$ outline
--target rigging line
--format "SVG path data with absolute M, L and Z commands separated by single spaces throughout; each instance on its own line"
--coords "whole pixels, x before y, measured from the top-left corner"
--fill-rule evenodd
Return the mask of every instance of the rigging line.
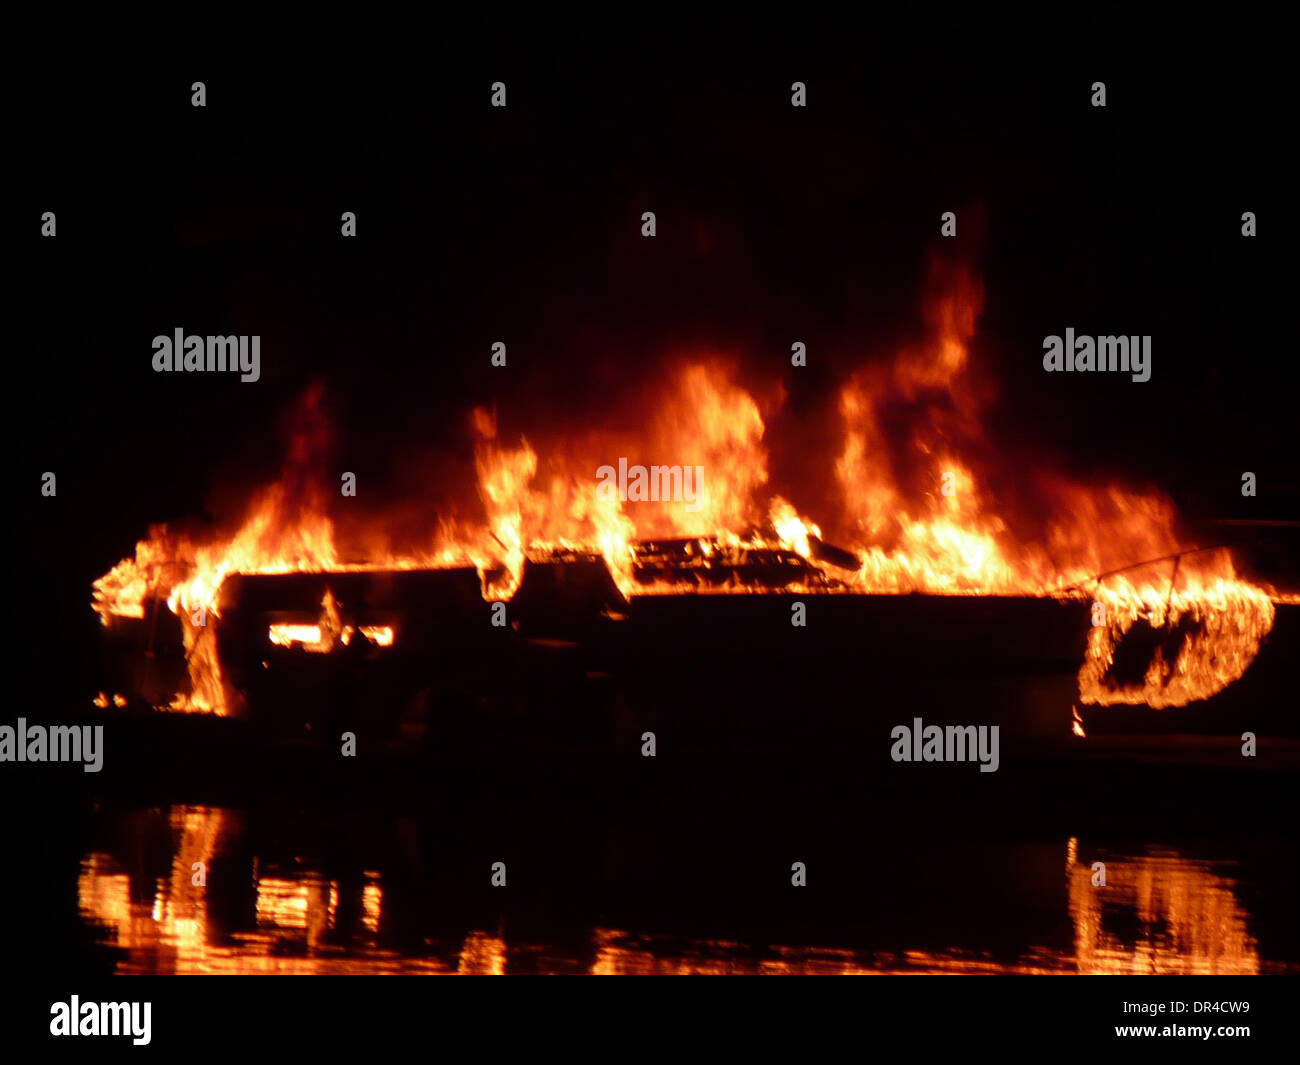
M 1082 587 L 1088 584 L 1100 582 L 1106 578 L 1131 570 L 1169 560 L 1178 560 L 1183 556 L 1227 549 L 1228 545 L 1216 545 L 1208 547 L 1188 548 L 1163 556 L 1128 565 L 1054 589 L 1047 594 L 1052 595 Z

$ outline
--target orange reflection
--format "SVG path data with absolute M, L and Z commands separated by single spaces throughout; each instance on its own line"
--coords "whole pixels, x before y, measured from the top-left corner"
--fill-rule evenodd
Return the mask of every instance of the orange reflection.
M 257 919 L 259 928 L 269 927 L 281 930 L 300 931 L 306 933 L 307 944 L 311 949 L 320 946 L 326 932 L 334 927 L 338 901 L 338 890 L 336 885 L 313 876 L 299 880 L 293 880 L 274 877 L 260 877 L 257 883 Z
M 466 938 L 460 957 L 458 972 L 462 974 L 497 975 L 505 975 L 507 957 L 505 940 L 479 931 L 473 931 Z
M 1247 928 L 1247 918 L 1234 893 L 1234 882 L 1212 871 L 1208 865 L 1187 859 L 1172 850 L 1131 857 L 1099 856 L 1105 867 L 1106 886 L 1093 886 L 1093 861 L 1072 862 L 1068 868 L 1070 913 L 1075 929 L 1075 952 L 1080 973 L 1155 974 L 1255 974 L 1261 971 L 1257 945 Z M 1113 925 L 1120 924 L 1136 933 L 1124 934 Z
M 173 807 L 169 820 L 176 845 L 170 878 L 158 881 L 153 899 L 150 903 L 132 902 L 129 877 L 116 869 L 109 855 L 91 854 L 84 860 L 78 886 L 81 912 L 115 931 L 117 945 L 141 961 L 141 971 L 207 972 L 207 945 L 206 879 L 223 828 L 224 812 L 203 807 Z
M 171 872 L 144 892 L 108 853 L 87 854 L 78 883 L 80 912 L 107 929 L 109 940 L 123 952 L 119 973 L 415 973 L 504 974 L 511 971 L 588 971 L 593 974 L 1031 974 L 1254 973 L 1287 969 L 1286 964 L 1262 963 L 1234 882 L 1210 865 L 1167 850 L 1131 855 L 1089 851 L 1072 837 L 1066 847 L 1066 893 L 1061 899 L 1073 927 L 1073 948 L 1033 947 L 1014 960 L 956 946 L 945 950 L 878 953 L 820 945 L 765 945 L 726 940 L 682 940 L 606 927 L 594 927 L 588 947 L 557 950 L 552 943 L 517 943 L 510 952 L 502 930 L 468 929 L 459 945 L 424 940 L 429 953 L 412 955 L 377 947 L 385 904 L 382 873 L 367 869 L 345 908 L 340 883 L 311 870 L 262 872 L 256 861 L 237 876 L 251 875 L 253 889 L 246 930 L 215 931 L 209 919 L 208 889 L 221 890 L 210 866 L 232 834 L 231 815 L 218 809 L 180 805 L 168 813 L 172 842 Z M 1106 886 L 1093 886 L 1093 862 L 1105 861 Z M 226 865 L 216 875 L 227 878 L 235 872 Z M 339 927 L 345 912 L 354 928 Z

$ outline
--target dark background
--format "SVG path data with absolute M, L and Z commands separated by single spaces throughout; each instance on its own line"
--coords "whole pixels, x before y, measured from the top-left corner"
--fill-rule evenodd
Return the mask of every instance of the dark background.
M 813 48 L 691 43 L 688 35 L 663 41 L 464 48 L 448 37 L 418 57 L 367 49 L 250 59 L 104 63 L 95 76 L 54 63 L 25 77 L 12 156 L 24 186 L 16 205 L 18 384 L 8 395 L 21 597 L 30 622 L 15 646 L 46 682 L 82 698 L 66 638 L 93 639 L 90 583 L 131 551 L 151 522 L 235 519 L 250 490 L 279 476 L 287 413 L 313 380 L 324 383 L 332 468 L 354 470 L 370 504 L 426 499 L 445 479 L 472 475 L 471 407 L 495 404 L 507 425 L 589 424 L 648 387 L 671 353 L 708 348 L 727 352 L 755 382 L 782 380 L 790 395 L 767 434 L 835 447 L 827 410 L 848 370 L 918 337 L 927 267 L 935 253 L 969 262 L 986 289 L 974 355 L 999 383 L 988 432 L 1010 469 L 1047 460 L 1082 478 L 1114 475 L 1170 493 L 1193 526 L 1224 518 L 1300 518 L 1285 259 L 1280 75 L 1247 53 L 1140 50 L 1069 55 L 1057 49 L 894 47 L 875 37 Z M 1041 338 L 1070 326 L 1080 333 L 1152 334 L 1153 377 L 1143 385 L 1118 374 L 1044 374 Z M 153 373 L 151 338 L 181 326 L 189 333 L 262 335 L 262 379 Z M 799 477 L 774 448 L 773 487 L 801 503 Z M 957 240 L 939 241 L 939 215 L 958 211 Z M 1259 475 L 1259 499 L 1240 498 L 1241 471 Z M 508 370 L 489 366 L 491 342 L 508 343 Z M 793 340 L 808 344 L 809 367 L 789 368 Z M 39 238 L 43 210 L 57 212 L 58 238 Z M 508 83 L 508 108 L 488 106 L 494 80 Z M 357 239 L 339 236 L 342 211 L 358 214 Z M 642 211 L 657 212 L 658 237 L 639 236 Z M 807 83 L 808 107 L 790 107 L 791 81 Z M 1241 238 L 1242 211 L 1256 212 L 1260 236 Z M 1108 107 L 1090 107 L 1092 81 L 1106 81 Z M 190 107 L 192 81 L 207 83 L 207 108 Z M 59 476 L 55 500 L 38 492 L 44 470 Z

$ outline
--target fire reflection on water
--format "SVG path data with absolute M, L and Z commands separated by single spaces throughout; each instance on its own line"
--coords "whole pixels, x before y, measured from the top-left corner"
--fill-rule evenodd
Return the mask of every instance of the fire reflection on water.
M 678 940 L 595 926 L 584 948 L 556 948 L 537 943 L 508 945 L 503 930 L 468 929 L 461 943 L 426 941 L 427 954 L 383 948 L 385 919 L 383 876 L 367 869 L 355 889 L 310 869 L 261 870 L 256 859 L 250 864 L 252 915 L 247 928 L 221 931 L 210 917 L 209 876 L 230 829 L 231 814 L 219 809 L 181 805 L 170 810 L 171 872 L 143 892 L 110 854 L 94 851 L 83 858 L 78 890 L 82 916 L 103 928 L 105 941 L 119 949 L 118 972 L 311 974 L 343 972 L 501 974 L 517 971 L 647 974 L 1114 973 L 1259 973 L 1264 967 L 1232 880 L 1214 868 L 1168 849 L 1132 855 L 1102 852 L 1082 858 L 1075 838 L 1067 845 L 1063 906 L 1073 927 L 1073 950 L 1037 946 L 1010 961 L 976 949 L 905 950 L 886 953 L 813 946 L 756 945 L 724 940 Z M 1106 885 L 1094 884 L 1098 860 L 1105 863 Z
M 1093 865 L 1074 862 L 1068 866 L 1070 915 L 1075 929 L 1075 954 L 1080 973 L 1117 974 L 1255 974 L 1261 971 L 1257 945 L 1247 928 L 1247 919 L 1233 890 L 1233 882 L 1171 851 L 1158 851 L 1138 857 L 1103 857 L 1107 885 L 1095 886 Z M 1127 935 L 1115 926 L 1129 926 Z

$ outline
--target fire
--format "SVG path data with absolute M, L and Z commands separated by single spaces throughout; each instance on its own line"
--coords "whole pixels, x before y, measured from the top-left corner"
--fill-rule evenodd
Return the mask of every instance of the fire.
M 1106 607 L 1106 624 L 1093 626 L 1089 636 L 1088 654 L 1080 674 L 1081 697 L 1088 703 L 1148 705 L 1154 708 L 1176 707 L 1218 693 L 1244 673 L 1273 624 L 1274 606 L 1267 593 L 1242 581 L 1198 573 L 1191 576 L 1186 587 L 1165 592 L 1152 583 L 1136 585 L 1126 580 L 1118 586 L 1098 590 L 1097 601 Z M 1170 662 L 1159 647 L 1148 669 L 1139 682 L 1117 686 L 1107 685 L 1105 678 L 1114 661 L 1120 639 L 1142 621 L 1154 628 L 1176 630 L 1180 623 L 1189 623 L 1191 630 Z
M 268 637 L 272 643 L 278 646 L 289 647 L 296 643 L 312 649 L 318 648 L 322 642 L 320 626 L 314 625 L 283 624 L 274 624 L 269 627 Z M 319 648 L 325 651 L 329 648 Z
M 333 649 L 334 643 L 328 632 L 319 625 L 276 623 L 268 626 L 268 640 L 274 645 L 288 648 L 297 645 L 308 651 L 326 653 Z M 380 647 L 391 647 L 395 638 L 392 626 L 364 626 L 356 627 L 349 625 L 341 628 L 336 635 L 338 642 L 348 646 L 356 632 L 360 632 L 364 638 Z
M 519 584 L 525 559 L 564 550 L 600 553 L 617 583 L 626 596 L 639 590 L 633 580 L 634 540 L 711 537 L 737 545 L 741 531 L 760 514 L 756 495 L 767 480 L 766 453 L 761 444 L 765 425 L 755 400 L 732 382 L 725 368 L 717 364 L 696 364 L 683 367 L 670 382 L 658 418 L 638 440 L 629 441 L 612 433 L 578 447 L 556 449 L 544 467 L 526 438 L 514 449 L 499 443 L 495 416 L 477 409 L 472 420 L 480 441 L 476 460 L 480 496 L 488 518 L 488 536 L 498 549 L 480 539 L 471 554 L 497 556 L 506 574 L 487 589 L 490 598 L 508 598 Z M 665 459 L 664 467 L 691 467 L 706 471 L 699 485 L 692 485 L 693 499 L 626 500 L 600 490 L 596 471 L 636 450 Z
M 1114 484 L 1082 485 L 1029 465 L 1013 480 L 983 431 L 995 393 L 971 355 L 983 290 L 966 272 L 936 274 L 923 338 L 890 361 L 871 361 L 843 382 L 836 408 L 841 445 L 826 465 L 826 481 L 839 503 L 825 525 L 839 549 L 829 549 L 821 528 L 771 485 L 768 423 L 784 393 L 760 401 L 722 358 L 706 357 L 676 365 L 644 409 L 641 424 L 548 439 L 545 448 L 502 432 L 495 411 L 472 411 L 479 520 L 444 519 L 425 542 L 399 550 L 338 542 L 317 458 L 322 433 L 316 393 L 310 393 L 281 478 L 258 494 L 233 535 L 194 538 L 156 526 L 128 557 L 95 582 L 93 607 L 103 618 L 141 619 L 162 603 L 182 619 L 193 687 L 174 707 L 220 711 L 220 669 L 207 618 L 220 616 L 219 589 L 227 575 L 474 566 L 486 599 L 509 599 L 519 587 L 525 563 L 567 551 L 600 554 L 624 596 L 764 591 L 763 583 L 739 575 L 767 566 L 791 571 L 782 588 L 817 593 L 1052 596 L 1100 605 L 1078 681 L 1081 702 L 1177 706 L 1214 695 L 1243 674 L 1272 626 L 1276 594 L 1240 580 L 1226 551 L 1190 551 L 1171 503 L 1160 495 Z M 324 603 L 320 623 L 275 624 L 267 634 L 272 644 L 325 652 L 353 637 Z M 1157 648 L 1143 676 L 1125 678 L 1116 672 L 1120 644 L 1146 627 L 1178 636 Z M 648 469 L 657 491 L 642 498 L 603 491 L 598 470 L 638 464 Z M 392 629 L 360 629 L 369 641 L 389 647 Z M 701 471 L 698 484 L 676 476 L 686 469 Z

